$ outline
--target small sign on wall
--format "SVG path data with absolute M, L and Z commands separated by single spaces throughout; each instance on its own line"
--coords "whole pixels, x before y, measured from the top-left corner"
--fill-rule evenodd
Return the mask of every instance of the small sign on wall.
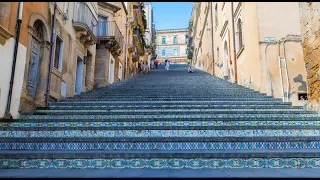
M 265 37 L 264 40 L 266 42 L 275 42 L 276 40 L 276 38 L 272 37 Z

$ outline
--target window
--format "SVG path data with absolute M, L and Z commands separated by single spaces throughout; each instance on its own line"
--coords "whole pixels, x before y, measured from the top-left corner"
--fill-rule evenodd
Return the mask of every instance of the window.
M 164 36 L 162 39 L 162 44 L 166 44 L 166 38 Z
M 177 56 L 177 49 L 174 49 L 174 56 Z
M 186 53 L 188 56 L 188 49 L 186 49 Z
M 217 29 L 218 25 L 218 11 L 217 4 L 216 2 L 215 9 L 215 26 Z
M 239 17 L 237 24 L 237 30 L 238 30 L 237 34 L 238 46 L 238 50 L 240 50 L 243 45 L 242 30 L 242 23 L 240 18 Z
M 55 54 L 54 63 L 54 67 L 60 71 L 60 73 L 62 69 L 62 65 L 63 49 L 63 43 L 62 39 L 58 36 L 56 36 L 56 43 Z
M 107 22 L 108 18 L 99 16 L 98 19 L 98 31 L 97 35 L 100 36 L 107 36 L 108 34 L 107 29 L 108 31 L 108 26 L 107 28 L 108 23 Z
M 188 38 L 186 37 L 185 39 L 185 43 L 188 44 Z
M 166 56 L 166 51 L 164 50 L 162 50 L 162 56 Z
M 176 36 L 175 36 L 173 40 L 173 43 L 176 44 L 178 43 L 178 40 Z

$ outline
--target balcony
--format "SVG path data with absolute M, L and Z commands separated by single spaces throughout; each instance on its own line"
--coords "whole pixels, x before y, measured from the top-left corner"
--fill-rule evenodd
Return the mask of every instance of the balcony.
M 141 5 L 133 5 L 133 8 L 135 17 L 137 17 L 137 24 L 139 24 L 140 25 L 142 34 L 144 34 L 145 29 L 144 22 L 143 14 L 142 10 Z
M 138 48 L 139 55 L 142 56 L 144 55 L 144 41 L 142 36 L 141 38 L 141 33 L 139 28 L 135 28 L 134 30 L 133 28 L 133 36 L 135 41 L 134 46 L 135 44 Z
M 72 24 L 75 30 L 77 31 L 76 36 L 85 47 L 87 47 L 96 43 L 96 31 L 97 21 L 94 15 L 91 11 L 87 4 L 83 2 L 75 2 Z
M 97 44 L 106 44 L 106 48 L 109 49 L 114 56 L 119 56 L 122 52 L 123 48 L 124 38 L 121 33 L 115 21 L 101 21 L 103 22 L 98 22 L 97 37 Z

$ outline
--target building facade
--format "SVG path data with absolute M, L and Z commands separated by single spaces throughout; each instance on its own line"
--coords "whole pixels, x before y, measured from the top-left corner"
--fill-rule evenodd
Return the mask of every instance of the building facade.
M 302 42 L 303 50 L 303 56 L 307 73 L 308 96 L 310 103 L 307 108 L 320 112 L 320 62 L 319 51 L 318 47 L 320 46 L 320 36 L 319 31 L 320 33 L 319 27 L 320 23 L 319 22 L 320 18 L 319 14 L 320 8 L 320 2 L 299 2 L 300 12 L 301 32 L 303 36 Z
M 149 68 L 150 66 L 150 64 L 154 64 L 155 56 L 155 50 L 156 46 L 155 41 L 155 26 L 153 16 L 153 8 L 151 3 L 144 3 L 144 5 L 146 20 L 147 24 L 144 36 L 144 40 L 146 45 L 146 50 L 148 51 L 147 56 L 147 61 Z M 151 50 L 151 54 L 150 52 Z
M 307 92 L 306 79 L 306 72 L 304 65 L 301 42 L 301 34 L 299 21 L 299 8 L 297 2 L 216 2 L 209 3 L 205 2 L 198 2 L 194 7 L 192 24 L 193 34 L 189 35 L 193 37 L 191 45 L 189 48 L 193 49 L 193 63 L 195 67 L 208 72 L 216 76 L 227 80 L 253 89 L 293 103 L 293 105 L 304 105 L 309 102 L 302 99 Z
M 187 37 L 188 29 L 169 29 L 167 30 L 157 30 L 156 33 L 156 44 L 157 60 L 161 63 L 162 63 L 167 59 L 172 63 L 186 63 L 187 61 L 187 41 L 188 41 Z
M 21 3 L 15 2 L 0 2 L 0 52 L 1 56 L 0 77 L 0 118 L 13 116 L 11 117 L 16 118 L 20 115 L 19 114 L 21 91 L 23 84 L 23 76 L 25 71 L 26 59 L 28 48 L 28 27 L 30 23 L 31 27 L 32 28 L 35 21 L 40 19 L 41 23 L 46 23 L 47 19 L 48 2 L 40 3 L 43 6 L 34 6 L 37 4 L 30 2 Z M 50 42 L 50 32 L 48 27 L 46 25 L 45 30 L 47 34 L 43 37 L 46 38 L 46 42 Z M 19 19 L 21 23 L 19 39 L 20 40 L 16 41 L 17 35 L 16 26 L 17 28 Z M 14 59 L 14 51 L 16 49 L 17 56 Z M 15 42 L 18 42 L 17 50 L 15 47 Z M 19 10 L 21 13 L 21 18 L 18 17 Z M 10 98 L 9 93 L 10 89 L 12 93 Z M 11 72 L 14 65 L 15 71 Z M 16 58 L 16 63 L 14 64 L 14 60 Z M 12 86 L 9 84 L 12 80 Z
M 38 107 L 46 107 L 50 101 L 54 101 L 77 95 L 90 90 L 108 85 L 136 74 L 139 60 L 143 60 L 146 54 L 143 36 L 145 30 L 146 20 L 142 12 L 143 3 L 137 2 L 37 2 L 5 2 L 0 4 L 0 50 L 5 66 L 0 66 L 0 118 L 18 118 L 20 113 L 33 111 Z M 19 42 L 16 47 L 15 41 L 17 37 Z M 13 66 L 15 71 L 11 73 Z
M 97 52 L 95 68 L 94 86 L 98 88 L 99 87 L 104 87 L 109 84 L 111 84 L 120 80 L 123 78 L 124 57 L 126 52 L 124 46 L 126 35 L 126 24 L 127 12 L 125 4 L 120 2 L 98 2 L 99 11 L 98 16 L 98 21 L 97 38 L 98 42 L 97 47 Z

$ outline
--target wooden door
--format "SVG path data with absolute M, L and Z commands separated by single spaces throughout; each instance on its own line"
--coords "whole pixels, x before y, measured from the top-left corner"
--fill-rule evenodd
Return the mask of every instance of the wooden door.
M 27 90 L 28 94 L 32 95 L 32 97 L 34 97 L 36 96 L 36 92 L 38 75 L 39 64 L 40 54 L 40 44 L 37 40 L 33 38 L 31 44 L 31 50 L 30 55 L 29 68 L 27 82 Z

